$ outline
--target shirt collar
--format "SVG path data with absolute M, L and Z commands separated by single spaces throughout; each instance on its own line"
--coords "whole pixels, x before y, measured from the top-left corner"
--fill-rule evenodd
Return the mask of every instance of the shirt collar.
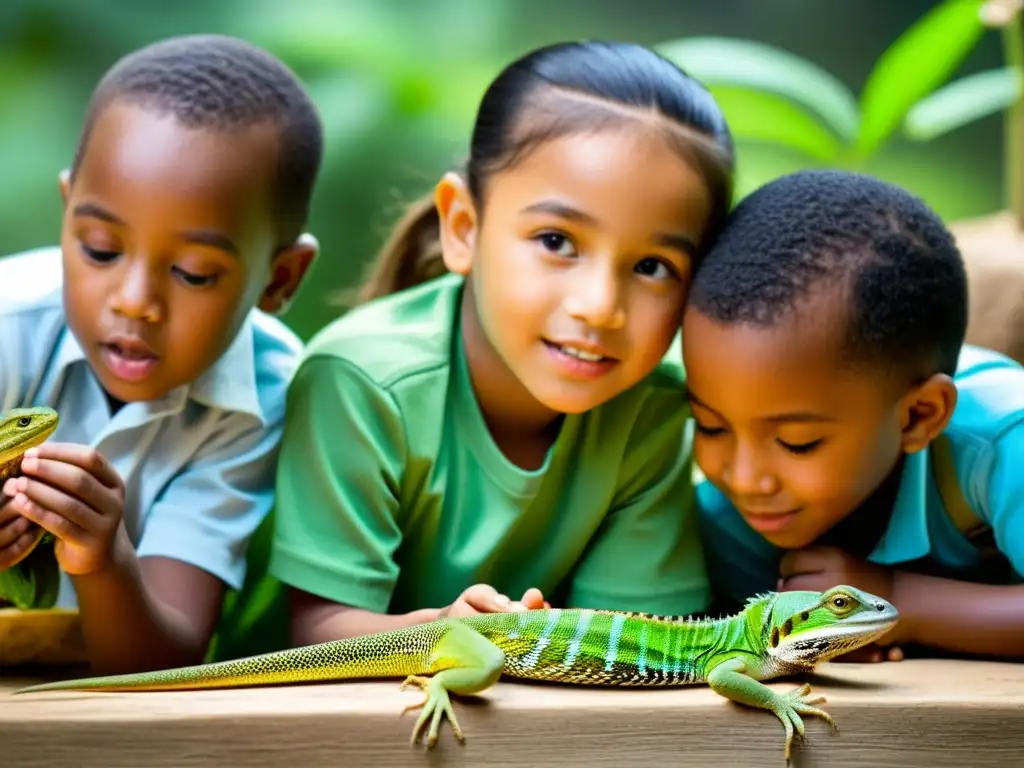
M 230 411 L 247 413 L 264 424 L 266 418 L 258 397 L 253 326 L 250 316 L 244 323 L 235 338 L 219 359 L 190 385 L 185 385 L 167 393 L 161 400 L 161 405 L 173 407 L 175 403 L 183 405 L 186 398 L 208 407 Z M 62 378 L 61 374 L 69 367 L 77 363 L 87 363 L 84 351 L 69 328 L 65 325 L 55 353 L 51 369 L 55 375 L 50 379 L 54 384 Z
M 255 361 L 254 328 L 250 314 L 227 349 L 216 362 L 201 375 L 192 385 L 189 397 L 199 403 L 224 410 L 248 413 L 263 423 L 266 418 L 258 398 L 258 386 Z
M 926 517 L 927 491 L 929 472 L 929 448 L 907 455 L 889 526 L 868 558 L 872 562 L 884 565 L 892 565 L 922 558 L 930 552 L 931 546 Z

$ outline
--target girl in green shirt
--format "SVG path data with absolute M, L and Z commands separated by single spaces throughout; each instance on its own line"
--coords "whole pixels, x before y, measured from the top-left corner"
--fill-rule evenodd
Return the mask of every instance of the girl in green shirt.
M 430 197 L 401 221 L 363 292 L 366 302 L 313 337 L 292 384 L 278 470 L 276 520 L 269 572 L 292 588 L 292 642 L 306 644 L 403 626 L 444 616 L 555 605 L 686 614 L 708 608 L 709 592 L 692 500 L 689 414 L 677 335 L 692 272 L 731 206 L 733 162 L 732 140 L 720 109 L 705 87 L 650 50 L 634 44 L 587 42 L 546 46 L 512 63 L 493 81 L 480 104 L 465 172 L 445 174 Z

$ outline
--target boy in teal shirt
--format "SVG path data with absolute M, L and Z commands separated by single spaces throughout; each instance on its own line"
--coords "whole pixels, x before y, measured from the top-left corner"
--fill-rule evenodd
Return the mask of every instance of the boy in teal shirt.
M 15 567 L 44 530 L 53 534 L 62 577 L 58 606 L 78 609 L 89 656 L 97 670 L 123 672 L 199 662 L 206 651 L 225 589 L 242 585 L 247 541 L 271 508 L 277 452 L 283 426 L 285 393 L 301 351 L 299 340 L 273 314 L 285 308 L 317 252 L 313 240 L 301 237 L 321 157 L 321 125 L 314 107 L 295 76 L 271 55 L 237 40 L 215 35 L 164 40 L 117 61 L 95 90 L 72 167 L 60 180 L 64 209 L 60 248 L 45 248 L 0 260 L 0 408 L 48 404 L 60 412 L 60 426 L 49 442 L 26 453 L 21 475 L 0 488 L 0 569 Z
M 721 238 L 697 273 L 684 321 L 683 348 L 696 427 L 695 459 L 707 479 L 697 490 L 712 586 L 725 608 L 763 590 L 824 589 L 843 582 L 890 599 L 901 610 L 902 622 L 882 641 L 885 646 L 919 645 L 961 654 L 1024 656 L 1024 382 L 1024 368 L 1003 356 L 963 345 L 967 308 L 965 271 L 954 241 L 937 216 L 915 197 L 892 185 L 858 174 L 815 171 L 793 174 L 766 185 L 738 205 Z

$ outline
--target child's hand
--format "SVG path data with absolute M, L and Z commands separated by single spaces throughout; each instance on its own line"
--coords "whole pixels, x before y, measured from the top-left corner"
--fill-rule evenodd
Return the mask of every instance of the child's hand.
M 884 661 L 902 661 L 904 656 L 901 648 L 895 645 L 886 647 L 878 644 L 872 644 L 849 652 L 832 660 L 836 662 L 869 663 L 878 663 Z
M 24 517 L 15 510 L 8 497 L 0 495 L 0 572 L 19 563 L 27 554 L 42 533 L 39 527 Z
M 895 576 L 891 569 L 858 559 L 835 547 L 809 547 L 804 549 L 787 551 L 781 561 L 777 591 L 797 591 L 801 590 L 822 591 L 844 584 L 861 589 L 889 601 L 893 599 Z M 900 624 L 898 624 L 875 643 L 837 658 L 836 661 L 899 661 L 904 657 L 896 644 L 900 642 Z
M 122 522 L 125 491 L 122 479 L 107 460 L 95 450 L 87 446 L 67 443 L 45 443 L 26 452 L 21 467 L 22 476 L 7 480 L 2 489 L 4 494 L 13 497 L 5 507 L 56 536 L 55 554 L 62 569 L 71 575 L 84 575 L 103 570 L 109 563 L 113 541 Z
M 875 564 L 857 559 L 835 547 L 809 547 L 804 549 L 787 551 L 781 560 L 780 567 L 779 591 L 796 591 L 800 590 L 823 591 L 842 584 L 855 587 L 887 600 L 892 600 L 894 578 L 892 570 Z
M 540 591 L 532 588 L 527 590 L 520 601 L 514 602 L 488 584 L 477 584 L 468 588 L 449 606 L 440 611 L 438 618 L 469 616 L 484 613 L 510 612 L 546 608 L 550 608 Z

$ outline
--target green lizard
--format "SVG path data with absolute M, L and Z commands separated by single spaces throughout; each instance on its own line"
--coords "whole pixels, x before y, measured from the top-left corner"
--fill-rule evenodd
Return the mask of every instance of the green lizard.
M 425 700 L 404 710 L 423 708 L 412 734 L 412 744 L 417 743 L 429 718 L 428 747 L 435 745 L 442 716 L 447 715 L 456 738 L 464 742 L 448 693 L 475 694 L 489 687 L 503 674 L 511 678 L 576 684 L 664 687 L 706 683 L 719 694 L 738 703 L 769 710 L 781 720 L 786 732 L 785 755 L 788 766 L 794 734 L 805 735 L 801 714 L 820 717 L 836 729 L 832 716 L 814 706 L 825 699 L 809 699 L 809 684 L 780 695 L 758 681 L 812 669 L 814 665 L 874 641 L 898 622 L 898 610 L 882 599 L 845 585 L 825 592 L 770 593 L 751 598 L 741 612 L 721 619 L 688 619 L 636 613 L 580 609 L 556 609 L 490 614 L 452 619 L 230 661 L 162 671 L 47 683 L 22 689 L 16 693 L 62 690 L 148 691 L 235 687 L 363 678 L 405 677 L 402 688 L 412 685 L 424 689 Z
M 6 599 L 21 609 L 50 607 L 56 599 L 60 573 L 51 552 L 37 551 L 38 544 L 53 537 L 41 528 L 32 545 L 15 563 L 0 572 L 0 604 Z M 48 439 L 57 427 L 59 419 L 57 412 L 50 407 L 34 407 L 13 409 L 0 413 L 0 488 L 8 478 L 19 475 L 24 452 Z

